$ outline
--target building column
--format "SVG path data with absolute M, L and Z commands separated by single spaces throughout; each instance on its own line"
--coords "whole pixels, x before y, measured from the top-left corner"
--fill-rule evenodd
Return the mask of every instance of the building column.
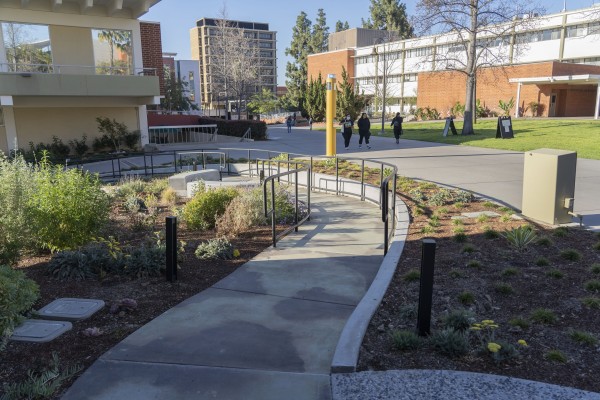
M 520 106 L 520 99 L 522 84 L 520 81 L 518 84 L 517 90 L 516 105 L 515 118 L 519 118 L 520 116 L 519 110 Z
M 598 82 L 597 92 L 594 119 L 598 120 L 599 119 L 600 109 L 600 82 Z
M 0 96 L 0 106 L 2 106 L 2 110 L 3 114 L 7 145 L 9 150 L 18 150 L 19 147 L 17 137 L 16 122 L 14 114 L 13 101 L 12 96 Z
M 0 21 L 0 72 L 9 72 L 8 60 L 7 58 L 3 35 L 2 23 Z
M 141 136 L 141 145 L 142 147 L 149 143 L 149 135 L 148 122 L 147 109 L 146 105 L 142 105 L 137 107 L 138 125 Z

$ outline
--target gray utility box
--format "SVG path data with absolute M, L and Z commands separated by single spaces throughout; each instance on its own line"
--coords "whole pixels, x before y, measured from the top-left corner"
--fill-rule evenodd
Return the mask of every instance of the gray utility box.
M 551 149 L 540 149 L 526 152 L 525 151 L 523 189 L 522 214 L 527 217 L 547 224 L 554 225 L 569 223 L 573 220 L 569 212 L 573 212 L 577 157 L 577 152 Z

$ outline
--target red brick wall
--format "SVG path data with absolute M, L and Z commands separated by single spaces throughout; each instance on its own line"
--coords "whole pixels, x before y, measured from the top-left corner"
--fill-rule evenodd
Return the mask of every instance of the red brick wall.
M 159 23 L 144 22 L 140 21 L 141 38 L 142 46 L 142 55 L 144 68 L 154 68 L 159 78 L 160 92 L 161 96 L 165 94 L 164 81 L 163 64 L 161 34 L 161 28 Z
M 344 67 L 348 74 L 349 82 L 354 83 L 354 78 L 355 74 L 354 67 L 354 61 L 353 57 L 356 52 L 352 49 L 345 49 L 347 50 L 336 51 L 309 56 L 307 66 L 307 80 L 310 81 L 311 77 L 316 80 L 321 72 L 322 79 L 325 80 L 329 74 L 335 74 L 338 82 L 342 80 L 342 67 Z
M 542 77 L 568 75 L 591 74 L 600 74 L 600 67 L 584 65 L 553 62 L 513 66 L 501 68 L 486 68 L 479 71 L 477 78 L 477 89 L 476 98 L 491 110 L 500 113 L 499 100 L 507 101 L 513 98 L 516 102 L 517 90 L 517 83 L 509 83 L 510 78 Z M 542 104 L 538 116 L 548 116 L 551 93 L 557 93 L 557 116 L 589 116 L 593 115 L 595 100 L 594 96 L 595 86 L 563 85 L 522 85 L 519 107 L 526 110 L 524 115 L 531 116 L 529 103 L 536 102 Z M 466 89 L 466 75 L 456 72 L 441 72 L 437 73 L 419 73 L 418 81 L 417 107 L 427 107 L 435 108 L 444 116 L 448 115 L 450 109 L 456 102 L 465 103 Z M 515 115 L 513 110 L 510 115 Z

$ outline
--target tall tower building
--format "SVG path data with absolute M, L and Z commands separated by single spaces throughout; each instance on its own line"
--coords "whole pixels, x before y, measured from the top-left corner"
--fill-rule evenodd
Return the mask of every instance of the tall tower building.
M 199 72 L 201 99 L 202 108 L 208 115 L 213 109 L 220 114 L 226 107 L 224 94 L 214 73 L 210 62 L 211 44 L 214 48 L 216 38 L 218 34 L 218 24 L 220 20 L 209 18 L 203 18 L 197 21 L 196 26 L 190 30 L 190 38 L 192 59 L 199 61 Z M 254 42 L 258 48 L 259 59 L 256 61 L 259 66 L 259 79 L 260 85 L 251 89 L 252 92 L 260 92 L 263 88 L 267 88 L 275 94 L 277 85 L 276 48 L 276 32 L 269 30 L 269 25 L 264 23 L 230 20 L 225 20 L 226 25 L 244 30 L 244 36 Z

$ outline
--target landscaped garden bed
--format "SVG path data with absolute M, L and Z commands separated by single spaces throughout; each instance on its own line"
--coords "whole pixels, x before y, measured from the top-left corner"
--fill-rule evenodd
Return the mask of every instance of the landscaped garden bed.
M 557 384 L 599 392 L 600 350 L 600 235 L 574 227 L 552 229 L 513 217 L 510 209 L 487 201 L 459 202 L 451 193 L 432 184 L 401 179 L 398 186 L 399 192 L 409 207 L 412 219 L 406 244 L 395 276 L 378 311 L 372 320 L 362 346 L 359 364 L 359 370 L 420 369 L 461 370 L 496 374 Z M 417 311 L 422 242 L 423 238 L 434 238 L 437 244 L 434 283 L 431 336 L 425 338 L 416 336 Z M 499 217 L 460 218 L 463 212 L 495 211 Z

